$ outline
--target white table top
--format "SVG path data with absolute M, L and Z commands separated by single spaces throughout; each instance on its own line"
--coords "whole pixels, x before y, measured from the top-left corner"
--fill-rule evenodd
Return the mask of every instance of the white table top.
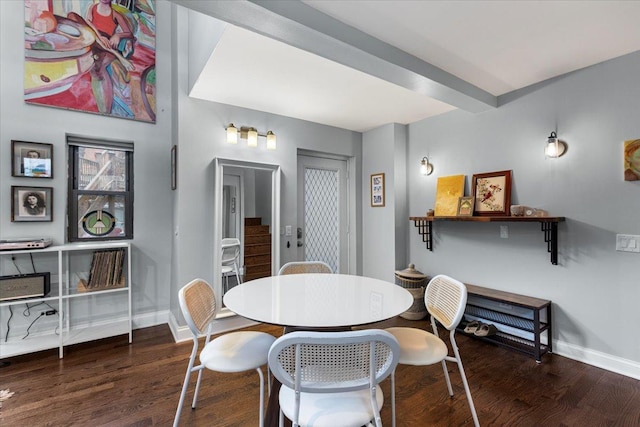
M 255 279 L 234 287 L 223 296 L 224 304 L 232 311 L 251 320 L 277 325 L 321 328 L 326 327 L 341 327 L 367 324 L 389 319 L 409 309 L 413 302 L 413 297 L 406 289 L 392 283 L 376 279 L 358 276 L 338 274 L 293 274 Z

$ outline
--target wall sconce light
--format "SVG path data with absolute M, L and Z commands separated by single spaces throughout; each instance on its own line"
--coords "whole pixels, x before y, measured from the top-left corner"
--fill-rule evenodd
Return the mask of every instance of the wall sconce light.
M 562 156 L 566 152 L 567 146 L 565 142 L 558 140 L 556 132 L 552 131 L 548 138 L 547 143 L 545 149 L 545 153 L 546 157 L 551 158 L 557 158 Z
M 420 163 L 420 172 L 421 174 L 426 176 L 430 175 L 433 171 L 433 166 L 429 161 L 428 157 L 424 156 L 426 157 L 423 157 Z
M 239 138 L 247 140 L 247 145 L 253 148 L 258 146 L 258 136 L 265 137 L 267 141 L 266 146 L 266 150 L 276 150 L 277 146 L 276 135 L 270 130 L 265 134 L 259 133 L 254 127 L 240 127 L 240 131 L 231 123 L 226 127 L 227 137 L 227 143 L 233 144 L 237 144 Z

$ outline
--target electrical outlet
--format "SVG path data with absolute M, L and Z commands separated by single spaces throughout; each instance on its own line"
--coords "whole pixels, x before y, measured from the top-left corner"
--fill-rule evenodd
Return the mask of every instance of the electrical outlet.
M 500 238 L 508 238 L 509 236 L 508 230 L 508 226 L 504 225 L 502 226 L 500 226 Z
M 640 252 L 640 235 L 616 234 L 616 250 L 626 252 L 636 252 L 636 253 Z

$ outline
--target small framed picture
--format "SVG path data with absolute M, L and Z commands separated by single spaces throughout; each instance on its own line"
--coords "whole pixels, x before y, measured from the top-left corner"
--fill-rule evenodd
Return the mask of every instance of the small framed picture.
M 511 170 L 506 171 L 500 171 L 473 175 L 472 189 L 475 200 L 474 211 L 474 215 L 485 216 L 497 216 L 510 215 L 511 185 Z
M 53 187 L 31 187 L 11 186 L 12 201 L 11 222 L 51 222 L 53 218 Z
M 474 198 L 471 196 L 467 196 L 463 197 L 459 197 L 457 211 L 457 216 L 473 216 L 474 204 Z
M 172 190 L 176 190 L 177 186 L 177 146 L 173 145 L 171 149 L 171 188 Z
M 24 141 L 12 140 L 12 176 L 17 177 L 42 178 L 53 178 L 53 144 L 29 142 Z
M 372 174 L 370 178 L 371 203 L 371 207 L 385 207 L 385 188 L 384 173 L 378 173 L 376 174 Z

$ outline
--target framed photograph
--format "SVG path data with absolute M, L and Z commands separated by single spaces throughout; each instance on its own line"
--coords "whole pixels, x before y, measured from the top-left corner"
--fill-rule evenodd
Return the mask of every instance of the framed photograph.
M 495 216 L 510 215 L 511 185 L 511 170 L 506 171 L 500 171 L 473 175 L 472 190 L 475 201 L 473 214 L 481 216 Z
M 12 199 L 11 222 L 51 222 L 53 215 L 53 187 L 31 187 L 11 186 Z
M 385 183 L 384 179 L 385 175 L 384 173 L 378 173 L 376 174 L 372 174 L 370 178 L 371 200 L 371 207 L 385 207 Z
M 474 206 L 474 198 L 470 196 L 463 197 L 459 197 L 457 211 L 457 216 L 473 216 Z
M 40 143 L 12 140 L 12 176 L 17 177 L 44 178 L 53 178 L 53 144 Z
M 177 187 L 177 146 L 173 145 L 171 149 L 171 189 L 176 191 Z

